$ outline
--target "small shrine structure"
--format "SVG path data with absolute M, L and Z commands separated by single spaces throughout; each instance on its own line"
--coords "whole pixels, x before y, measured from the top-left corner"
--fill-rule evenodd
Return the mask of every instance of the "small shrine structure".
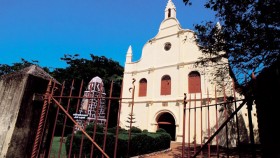
M 79 113 L 73 115 L 76 120 L 79 124 L 79 125 L 83 127 L 88 124 L 93 122 L 97 122 L 97 124 L 105 125 L 106 121 L 106 111 L 105 96 L 106 96 L 104 87 L 102 79 L 97 76 L 93 78 L 92 79 L 89 83 L 86 90 L 84 91 L 83 98 L 79 111 Z M 77 127 L 76 130 L 78 130 Z

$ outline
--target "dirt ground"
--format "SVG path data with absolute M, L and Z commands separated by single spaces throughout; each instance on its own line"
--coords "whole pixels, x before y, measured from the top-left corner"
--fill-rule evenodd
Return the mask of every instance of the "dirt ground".
M 170 149 L 164 151 L 156 152 L 158 153 L 153 153 L 145 155 L 134 157 L 132 158 L 182 158 L 182 143 L 175 142 L 171 142 L 171 145 Z M 252 157 L 251 152 L 249 151 L 245 151 L 240 153 L 242 156 L 247 158 Z M 219 157 L 224 158 L 226 158 L 227 157 L 225 152 L 220 152 Z M 238 153 L 234 152 L 233 155 L 230 156 L 230 158 L 239 158 Z M 188 151 L 187 146 L 185 146 L 185 150 L 184 157 L 187 158 L 188 156 Z M 215 158 L 217 157 L 216 153 L 213 149 L 213 154 L 212 152 L 210 156 L 211 158 Z M 207 150 L 202 157 L 202 155 L 198 155 L 197 158 L 207 157 Z M 261 156 L 259 152 L 258 152 L 256 157 L 259 158 L 261 158 Z M 193 151 L 190 151 L 192 156 L 194 154 Z
M 141 156 L 138 157 L 141 158 L 181 158 L 182 156 L 182 143 L 175 142 L 171 142 L 171 148 L 168 150 L 162 151 L 157 153 L 153 153 Z

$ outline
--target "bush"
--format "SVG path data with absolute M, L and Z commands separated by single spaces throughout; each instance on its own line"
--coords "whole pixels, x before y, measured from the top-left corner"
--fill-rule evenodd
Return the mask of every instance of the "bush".
M 163 130 L 158 130 L 157 133 L 149 133 L 146 129 L 142 132 L 138 127 L 133 127 L 131 131 L 130 150 L 129 156 L 133 156 L 146 154 L 157 151 L 164 150 L 170 148 L 171 136 Z M 83 138 L 83 142 L 82 155 L 84 157 L 90 157 L 90 153 L 92 148 L 92 144 L 90 140 L 81 134 L 82 133 L 77 132 L 77 133 L 73 135 L 73 139 L 71 155 L 72 157 L 79 154 L 79 152 L 82 140 Z M 125 132 L 119 132 L 118 139 L 117 153 L 117 157 L 127 157 L 128 141 L 128 133 Z M 115 133 L 108 132 L 106 142 L 106 149 L 105 151 L 109 157 L 114 157 L 115 139 Z M 94 141 L 98 144 L 100 148 L 103 148 L 104 133 L 97 132 L 95 135 L 95 139 Z M 72 135 L 68 135 L 66 143 L 66 150 L 68 155 L 70 149 L 70 143 Z M 94 151 L 94 157 L 101 157 L 101 153 L 95 146 Z M 91 136 L 93 136 L 93 125 L 88 128 L 87 133 Z M 107 131 L 115 131 L 115 127 Z M 119 129 L 121 131 L 124 129 Z
M 94 130 L 95 123 L 94 125 L 94 123 L 90 123 L 90 124 L 86 126 L 86 131 L 89 132 L 93 132 Z M 96 127 L 96 132 L 103 133 L 104 127 L 103 125 L 97 124 Z
M 108 128 L 107 131 L 109 133 L 115 134 L 116 132 L 116 127 L 111 127 L 113 128 Z M 120 127 L 119 128 L 119 133 L 123 133 L 128 131 Z
M 142 133 L 142 130 L 140 128 L 132 126 L 131 129 L 131 133 Z
M 156 133 L 167 133 L 165 129 L 160 128 L 158 129 L 157 129 Z

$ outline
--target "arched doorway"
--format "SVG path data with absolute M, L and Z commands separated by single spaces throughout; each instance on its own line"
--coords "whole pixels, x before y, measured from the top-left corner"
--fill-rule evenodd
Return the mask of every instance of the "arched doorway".
M 175 120 L 174 118 L 170 113 L 166 112 L 165 113 L 161 113 L 158 118 L 157 120 L 158 126 L 158 128 L 162 128 L 162 129 L 166 130 L 166 132 L 170 134 L 171 138 L 171 140 L 175 141 L 176 137 L 175 138 L 176 132 Z

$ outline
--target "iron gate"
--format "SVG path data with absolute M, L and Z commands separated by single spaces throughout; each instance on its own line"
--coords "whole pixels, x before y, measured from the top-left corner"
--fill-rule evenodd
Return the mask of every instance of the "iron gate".
M 97 112 L 102 99 L 108 100 L 106 120 L 109 120 L 111 101 L 115 100 L 119 103 L 118 105 L 117 124 L 115 132 L 114 151 L 109 153 L 113 154 L 111 157 L 117 158 L 118 138 L 121 104 L 121 99 L 130 99 L 132 103 L 131 113 L 133 113 L 134 93 L 135 88 L 133 83 L 132 98 L 112 97 L 113 85 L 113 81 L 111 84 L 109 97 L 93 96 L 82 96 L 83 88 L 83 80 L 80 84 L 78 94 L 77 96 L 73 95 L 74 79 L 70 87 L 68 95 L 64 91 L 68 89 L 65 87 L 65 83 L 59 85 L 51 80 L 48 85 L 46 92 L 43 97 L 44 101 L 36 136 L 32 150 L 32 158 L 45 157 L 92 157 L 97 154 L 108 158 L 109 156 L 106 152 L 108 121 L 105 122 L 104 135 L 101 145 L 96 142 L 97 125 L 95 122 L 93 132 L 89 133 L 85 130 L 87 125 L 84 121 L 83 125 L 73 118 L 73 113 L 78 113 L 82 99 L 97 99 Z M 219 103 L 217 101 L 217 97 L 215 97 L 215 104 L 211 105 L 209 103 L 210 96 L 206 98 L 209 100 L 198 99 L 195 94 L 193 99 L 190 93 L 188 99 L 186 93 L 184 99 L 182 99 L 184 107 L 183 130 L 182 157 L 195 157 L 199 155 L 209 157 L 214 156 L 210 154 L 214 150 L 218 158 L 221 151 L 219 144 L 219 132 L 223 129 L 229 130 L 227 128 L 229 121 L 235 118 L 236 127 L 238 128 L 237 112 L 247 103 L 250 134 L 250 141 L 252 145 L 252 155 L 255 157 L 254 141 L 252 129 L 251 110 L 253 101 L 247 98 L 244 100 L 236 100 L 234 91 L 234 97 L 231 101 L 227 99 L 225 94 L 223 101 Z M 206 109 L 208 113 L 205 123 L 201 117 L 201 124 L 208 124 L 208 128 L 206 142 L 198 144 L 190 141 L 190 122 L 187 123 L 184 121 L 190 121 L 191 116 L 196 118 L 196 110 Z M 209 108 L 214 108 L 218 111 L 217 106 L 222 106 L 226 109 L 228 104 L 234 104 L 234 111 L 229 115 L 226 114 L 224 122 L 220 123 L 216 122 L 214 132 L 210 132 L 209 113 Z M 74 138 L 74 134 L 76 131 L 77 128 L 82 134 L 81 140 L 78 145 L 73 143 Z M 55 145 L 55 132 L 59 125 L 61 129 L 58 142 L 56 145 L 56 152 L 52 152 Z M 204 106 L 197 107 L 195 104 L 198 101 L 206 101 Z M 216 146 L 211 146 L 210 144 L 215 138 L 216 142 Z M 228 146 L 226 146 L 226 152 L 228 158 L 230 154 Z M 90 144 L 91 147 L 85 150 L 85 144 Z M 196 128 L 193 128 L 195 134 L 203 132 L 201 131 L 196 131 Z M 66 133 L 71 134 L 69 135 L 66 143 L 65 140 Z M 67 145 L 67 152 L 63 152 L 65 144 Z M 236 104 L 238 101 L 242 102 L 237 108 Z M 238 154 L 240 158 L 242 153 L 238 150 L 237 156 Z M 98 119 L 97 113 L 95 115 L 96 123 Z M 228 141 L 228 133 L 226 133 L 226 141 Z M 241 140 L 237 131 L 238 137 L 237 141 Z M 214 117 L 218 120 L 217 112 Z M 129 138 L 128 140 L 128 152 L 129 150 Z M 185 138 L 189 139 L 186 144 Z M 85 142 L 86 139 L 90 142 Z M 69 120 L 71 124 L 69 127 Z M 185 126 L 186 123 L 187 128 Z
M 73 96 L 74 84 L 74 79 L 70 88 L 65 88 L 65 82 L 61 85 L 57 84 L 51 80 L 50 80 L 45 94 L 43 96 L 43 105 L 37 130 L 32 150 L 32 158 L 45 157 L 64 157 L 80 157 L 94 157 L 94 155 L 100 155 L 103 157 L 109 158 L 109 155 L 104 151 L 108 150 L 106 148 L 108 124 L 110 113 L 111 102 L 113 101 L 118 102 L 118 114 L 117 124 L 115 132 L 114 155 L 110 157 L 117 157 L 119 122 L 121 106 L 121 99 L 132 99 L 130 98 L 112 97 L 113 85 L 113 80 L 111 84 L 109 97 L 105 97 L 100 95 L 96 96 L 88 95 L 82 95 L 84 85 L 83 80 L 80 84 L 79 89 L 78 96 Z M 97 123 L 94 123 L 94 128 L 93 132 L 89 133 L 86 131 L 86 127 L 88 124 L 87 118 L 74 119 L 73 113 L 77 114 L 79 111 L 81 102 L 83 99 L 90 100 L 97 100 L 96 102 L 97 106 L 95 108 L 95 120 L 92 122 L 98 122 L 98 114 L 100 106 L 101 100 L 104 99 L 107 101 L 107 111 L 105 124 L 104 128 L 103 145 L 98 144 L 95 140 L 97 132 Z M 74 133 L 81 132 L 82 136 L 80 139 L 79 145 L 73 143 L 74 139 Z M 56 131 L 57 128 L 60 128 L 61 133 L 59 136 Z M 91 144 L 90 150 L 87 149 L 89 148 L 84 146 Z M 68 95 L 64 95 L 68 92 L 63 92 L 68 89 L 69 89 Z M 67 152 L 65 152 L 65 145 L 67 145 Z M 68 133 L 67 142 L 66 141 L 67 132 Z M 82 122 L 81 119 L 86 119 Z M 101 94 L 101 90 L 99 94 Z M 84 141 L 89 140 L 86 142 Z

